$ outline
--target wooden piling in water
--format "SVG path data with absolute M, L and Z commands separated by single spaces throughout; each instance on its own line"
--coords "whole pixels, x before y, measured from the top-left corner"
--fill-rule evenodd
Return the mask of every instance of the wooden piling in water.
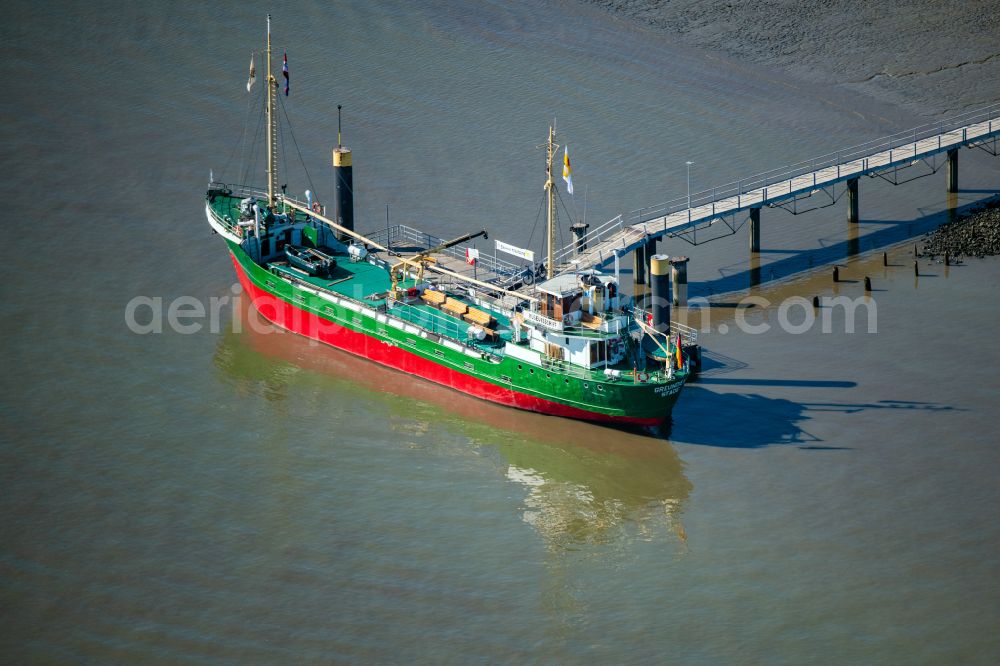
M 883 252 L 883 258 L 882 256 L 883 262 L 883 266 L 888 266 L 888 261 L 887 252 Z
M 833 268 L 833 282 L 839 282 L 839 267 L 835 266 Z
M 914 260 L 913 264 L 914 274 L 915 276 L 919 276 L 919 270 L 918 261 Z
M 867 275 L 864 279 L 864 288 L 865 292 L 871 292 L 872 290 L 871 279 Z

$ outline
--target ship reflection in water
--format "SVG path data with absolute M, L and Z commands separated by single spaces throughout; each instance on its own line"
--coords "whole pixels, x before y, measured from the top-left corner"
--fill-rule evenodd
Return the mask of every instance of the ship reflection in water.
M 558 550 L 584 544 L 600 545 L 622 539 L 653 539 L 671 535 L 682 544 L 687 540 L 680 515 L 693 487 L 683 474 L 682 463 L 668 440 L 577 421 L 519 411 L 481 401 L 437 385 L 414 378 L 270 326 L 244 305 L 243 322 L 256 318 L 239 333 L 224 332 L 216 351 L 215 364 L 240 391 L 258 392 L 282 414 L 289 389 L 301 373 L 319 372 L 357 399 L 366 400 L 368 408 L 382 414 L 387 439 L 397 433 L 425 433 L 434 428 L 445 428 L 481 449 L 484 458 L 494 461 L 500 474 L 526 491 L 521 518 L 541 534 L 549 548 Z

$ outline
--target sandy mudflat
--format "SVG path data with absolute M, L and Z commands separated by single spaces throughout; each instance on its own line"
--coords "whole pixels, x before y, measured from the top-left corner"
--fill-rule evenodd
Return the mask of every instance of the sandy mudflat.
M 726 53 L 732 57 L 781 68 L 812 81 L 844 86 L 924 116 L 951 115 L 1000 101 L 1000 0 L 874 2 L 863 0 L 725 0 L 718 2 L 703 0 L 579 0 L 606 9 L 614 15 L 678 37 L 684 43 Z

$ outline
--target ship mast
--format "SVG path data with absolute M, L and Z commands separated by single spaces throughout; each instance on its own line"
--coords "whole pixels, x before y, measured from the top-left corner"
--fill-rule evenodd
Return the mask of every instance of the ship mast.
M 555 269 L 556 217 L 555 194 L 555 187 L 552 176 L 553 159 L 559 147 L 554 141 L 555 133 L 554 127 L 550 125 L 547 146 L 546 172 L 547 176 L 545 187 L 547 194 L 547 260 L 546 264 L 547 274 L 547 279 L 554 277 Z
M 268 124 L 267 147 L 268 207 L 273 210 L 275 205 L 275 194 L 277 177 L 276 158 L 277 129 L 275 107 L 275 91 L 277 87 L 277 83 L 271 72 L 271 17 L 268 13 L 267 20 L 267 76 L 266 80 L 267 92 L 267 120 Z

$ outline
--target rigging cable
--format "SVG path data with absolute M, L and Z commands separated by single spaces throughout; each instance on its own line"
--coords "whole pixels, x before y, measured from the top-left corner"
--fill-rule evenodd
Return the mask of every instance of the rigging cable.
M 251 171 L 255 169 L 261 129 L 264 123 L 263 119 L 264 111 L 264 105 L 260 105 L 260 109 L 253 141 L 250 148 L 250 153 L 246 169 L 243 173 L 241 179 L 244 186 L 248 185 L 252 186 L 251 179 Z
M 313 201 L 321 201 L 312 180 L 303 158 L 296 139 L 295 138 L 293 129 L 287 114 L 283 99 L 281 102 L 281 107 L 286 119 L 286 124 L 305 174 L 310 189 L 313 193 Z
M 560 247 L 565 250 L 566 246 L 564 240 L 562 226 L 558 224 L 558 216 L 555 216 L 556 228 L 558 234 Z M 562 204 L 564 210 L 569 217 L 569 212 L 564 202 L 559 189 L 555 187 L 555 192 L 560 204 Z M 556 256 L 561 250 L 558 249 L 553 252 L 554 260 L 556 262 Z M 570 221 L 572 222 L 572 217 L 570 217 Z
M 527 245 L 529 249 L 532 245 L 533 237 L 538 225 L 545 203 L 545 196 L 543 195 L 540 202 L 539 207 L 531 233 Z
M 289 172 L 287 166 L 287 152 L 285 149 L 285 128 L 287 125 L 287 113 L 285 125 L 280 125 L 279 128 L 278 145 L 275 147 L 278 152 L 281 163 L 281 172 L 286 183 L 289 179 Z M 276 183 L 276 186 L 281 190 L 281 186 Z
M 237 151 L 239 151 L 240 159 L 240 163 L 236 173 L 237 178 L 243 170 L 243 160 L 245 156 L 245 152 L 247 136 L 247 130 L 250 120 L 250 116 L 253 106 L 253 96 L 248 91 L 246 107 L 241 134 L 237 142 L 229 156 L 222 171 L 223 175 L 227 172 Z

